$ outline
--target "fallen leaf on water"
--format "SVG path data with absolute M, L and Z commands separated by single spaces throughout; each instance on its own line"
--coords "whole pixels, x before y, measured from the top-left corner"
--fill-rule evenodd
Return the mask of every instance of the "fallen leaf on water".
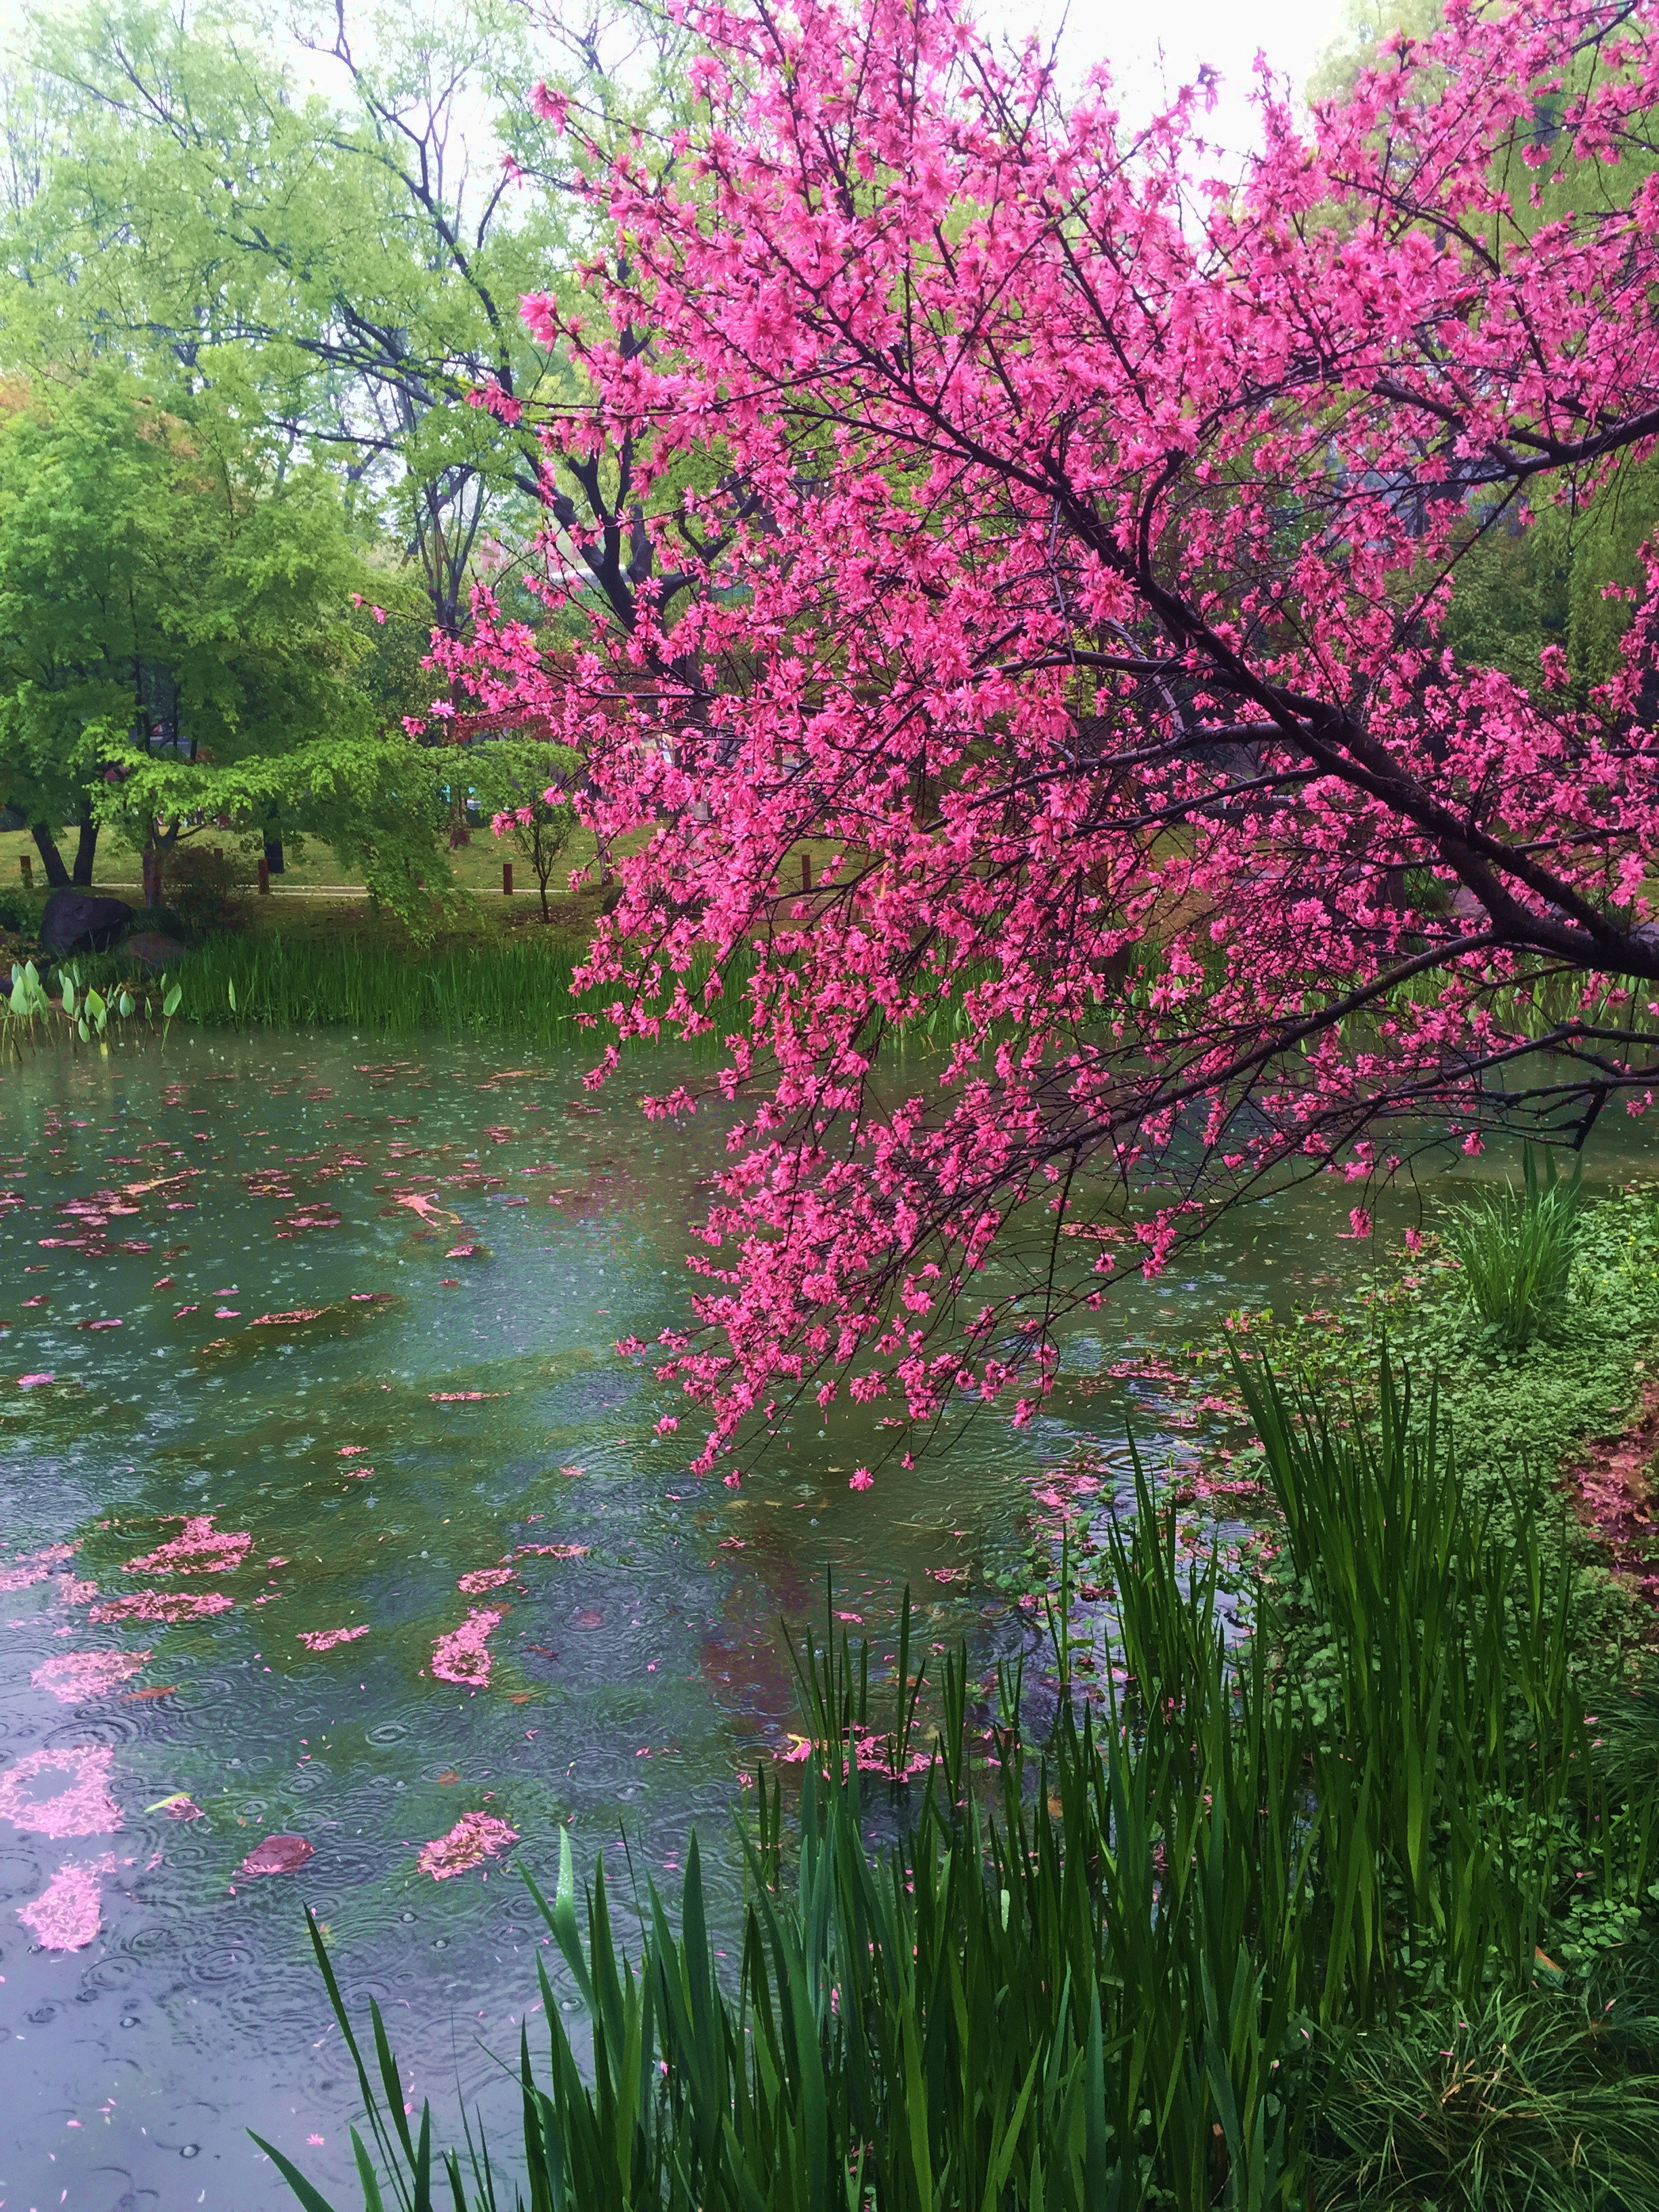
M 250 1875 L 276 1874 L 295 1870 L 314 1856 L 314 1846 L 300 1836 L 287 1833 L 268 1836 L 243 1859 L 240 1870 Z
M 458 1771 L 452 1768 L 446 1770 L 435 1778 L 441 1785 L 447 1786 L 458 1784 L 461 1778 Z
M 488 1400 L 503 1398 L 512 1393 L 506 1391 L 488 1392 L 479 1391 L 436 1392 L 428 1394 L 431 1401 L 442 1403 L 479 1402 Z
M 149 1700 L 176 1694 L 179 1686 L 156 1686 L 123 1694 L 123 1701 Z
M 309 1322 L 324 1316 L 329 1310 L 325 1307 L 318 1309 L 300 1309 L 264 1314 L 256 1317 L 250 1322 L 250 1327 L 290 1325 Z
M 599 1611 L 589 1608 L 578 1612 L 574 1616 L 574 1624 L 576 1627 L 587 1630 L 597 1629 L 603 1626 L 603 1616 Z
M 530 1692 L 506 1692 L 507 1701 L 519 1705 L 530 1701 L 534 1693 Z

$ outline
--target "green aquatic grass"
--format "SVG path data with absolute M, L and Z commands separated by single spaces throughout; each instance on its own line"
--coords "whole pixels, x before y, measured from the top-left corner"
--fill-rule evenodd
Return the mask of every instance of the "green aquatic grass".
M 1214 1565 L 1191 1565 L 1146 1480 L 1104 1547 L 1124 1679 L 1091 1697 L 1070 1684 L 1064 1608 L 1054 1618 L 1060 1698 L 1044 1740 L 1027 1741 L 1018 1677 L 1003 1671 L 999 1722 L 978 1724 L 959 1657 L 938 1685 L 927 1779 L 906 1790 L 863 1770 L 902 1771 L 923 1731 L 920 1667 L 874 1690 L 866 1650 L 808 1642 L 798 1665 L 813 1750 L 788 1804 L 775 1777 L 742 1841 L 748 1881 L 737 1970 L 720 1966 L 693 1844 L 674 1914 L 652 1887 L 637 1959 L 617 1944 L 602 1866 L 581 1893 L 565 1835 L 552 1898 L 531 1885 L 583 2018 L 573 2040 L 552 1979 L 540 1969 L 547 2045 L 516 2052 L 524 2125 L 512 2183 L 471 2125 L 459 2150 L 437 2152 L 428 2110 L 411 2130 L 382 2019 L 372 2006 L 373 2063 L 357 2045 L 325 1950 L 317 1955 L 359 2072 L 368 2132 L 355 2137 L 362 2205 L 507 2212 L 1124 2212 L 1416 2203 L 1473 2208 L 1646 2206 L 1640 2177 L 1659 2173 L 1659 2050 L 1626 1973 L 1618 2039 L 1598 2033 L 1610 1954 L 1577 1972 L 1569 1945 L 1587 1907 L 1618 1917 L 1632 1960 L 1659 1937 L 1650 1891 L 1659 1867 L 1650 1758 L 1604 1757 L 1565 1658 L 1574 1582 L 1522 1512 L 1500 1528 L 1466 1491 L 1436 1407 L 1385 1367 L 1373 1425 L 1308 1401 L 1260 1366 L 1241 1374 L 1291 1556 L 1242 1651 L 1223 1632 Z M 1449 2021 L 1466 2022 L 1468 2104 L 1411 2117 Z M 1440 2193 L 1392 2197 L 1397 2152 Z M 266 2144 L 308 2212 L 331 2210 L 289 2160 Z
M 181 1019 L 203 1027 L 276 1028 L 349 1027 L 357 1034 L 404 1037 L 433 1031 L 450 1037 L 510 1036 L 539 1046 L 596 1044 L 593 1022 L 616 994 L 611 987 L 577 993 L 571 979 L 584 954 L 575 941 L 526 932 L 500 938 L 454 939 L 416 948 L 368 934 L 292 935 L 274 932 L 210 939 L 179 969 Z M 743 974 L 728 969 L 725 975 L 726 1029 L 741 1018 Z M 694 964 L 688 986 L 701 991 L 711 970 L 707 961 Z
M 1577 1158 L 1571 1177 L 1559 1176 L 1553 1155 L 1546 1153 L 1541 1174 L 1535 1150 L 1523 1147 L 1524 1189 L 1484 1196 L 1458 1209 L 1449 1224 L 1446 1239 L 1461 1267 L 1462 1292 L 1496 1344 L 1511 1351 L 1523 1346 L 1559 1321 L 1567 1297 L 1581 1227 L 1582 1155 Z

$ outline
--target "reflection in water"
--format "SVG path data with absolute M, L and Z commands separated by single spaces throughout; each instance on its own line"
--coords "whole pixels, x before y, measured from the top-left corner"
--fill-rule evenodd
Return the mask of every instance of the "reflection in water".
M 349 1039 L 213 1045 L 176 1030 L 169 1044 L 37 1060 L 6 1074 L 0 1212 L 0 1973 L 8 2093 L 0 2120 L 0 2198 L 17 2205 L 244 2207 L 289 2200 L 243 2132 L 254 2125 L 350 2197 L 344 2130 L 356 2099 L 307 1948 L 300 1902 L 317 1911 L 351 2003 L 376 1996 L 388 2014 L 412 2101 L 477 2098 L 510 2135 L 514 2099 L 495 2055 L 511 2056 L 540 1937 L 504 1851 L 549 1866 L 555 1826 L 572 1823 L 580 1864 L 621 1853 L 620 1918 L 647 1878 L 674 1875 L 697 1822 L 716 1912 L 740 1896 L 730 1826 L 742 1774 L 795 1718 L 777 1623 L 836 1613 L 890 1668 L 899 1593 L 913 1585 L 926 1644 L 969 1635 L 978 1670 L 1036 1637 L 995 1585 L 1018 1559 L 1045 1473 L 1090 1437 L 1102 1504 L 1127 1480 L 1121 1385 L 1099 1388 L 1127 1341 L 1170 1342 L 1304 1263 L 1356 1265 L 1305 1199 L 1253 1218 L 1188 1283 L 1129 1286 L 1110 1314 L 1067 1346 L 1066 1388 L 1023 1436 L 984 1420 L 899 1468 L 871 1413 L 785 1426 L 772 1465 L 736 1493 L 690 1478 L 647 1363 L 623 1364 L 611 1347 L 683 1316 L 684 1233 L 720 1157 L 718 1127 L 647 1125 L 620 1096 L 594 1109 L 570 1059 L 509 1069 L 446 1046 L 416 1061 L 363 1062 Z M 1143 1441 L 1154 1455 L 1191 1453 L 1141 1388 Z

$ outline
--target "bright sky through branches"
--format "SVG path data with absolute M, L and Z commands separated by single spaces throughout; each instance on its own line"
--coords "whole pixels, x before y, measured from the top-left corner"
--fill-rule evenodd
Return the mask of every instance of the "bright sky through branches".
M 1174 5 L 1130 5 L 1127 0 L 981 0 L 976 11 L 986 28 L 1020 35 L 1035 29 L 1046 36 L 1062 27 L 1062 55 L 1073 70 L 1106 57 L 1130 112 L 1143 112 L 1208 66 L 1221 81 L 1210 129 L 1216 143 L 1234 149 L 1251 143 L 1256 133 L 1249 99 L 1257 52 L 1299 93 L 1344 24 L 1343 0 L 1267 0 L 1267 5 L 1241 5 L 1238 0 L 1174 0 Z
M 1255 134 L 1249 98 L 1255 53 L 1263 51 L 1272 66 L 1300 90 L 1342 24 L 1342 0 L 1273 0 L 1251 8 L 1234 0 L 1176 0 L 1174 6 L 1137 6 L 1123 1 L 1066 0 L 981 0 L 978 14 L 988 29 L 1021 35 L 1033 28 L 1047 34 L 1063 25 L 1063 52 L 1073 69 L 1108 56 L 1129 109 L 1138 112 L 1157 103 L 1161 85 L 1174 89 L 1206 64 L 1222 80 L 1212 128 L 1217 143 L 1233 149 L 1249 143 Z M 12 47 L 23 34 L 29 9 L 23 0 L 0 0 L 0 44 Z M 350 15 L 360 19 L 372 11 L 354 6 Z

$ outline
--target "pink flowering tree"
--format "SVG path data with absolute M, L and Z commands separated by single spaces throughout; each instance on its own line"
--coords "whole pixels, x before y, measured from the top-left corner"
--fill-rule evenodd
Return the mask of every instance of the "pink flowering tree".
M 947 0 L 697 6 L 699 128 L 661 149 L 641 143 L 594 184 L 613 234 L 584 319 L 534 296 L 524 313 L 591 397 L 542 426 L 556 573 L 624 581 L 559 600 L 580 642 L 551 664 L 483 600 L 464 675 L 486 704 L 541 714 L 584 757 L 593 826 L 636 846 L 588 959 L 620 1038 L 720 1030 L 729 1048 L 717 1086 L 742 1112 L 706 1238 L 697 1329 L 668 1340 L 668 1364 L 712 1409 L 706 1464 L 805 1388 L 927 1420 L 953 1391 L 1008 1397 L 1024 1419 L 1053 1376 L 1055 1320 L 1129 1261 L 1154 1272 L 1228 1203 L 1293 1173 L 1339 1171 L 1361 1182 L 1352 1233 L 1368 1232 L 1372 1185 L 1446 1124 L 1472 1150 L 1498 1126 L 1580 1138 L 1608 1098 L 1643 1105 L 1659 1063 L 1659 944 L 1648 871 L 1659 835 L 1659 558 L 1626 593 L 1616 665 L 1592 688 L 1553 649 L 1522 677 L 1451 647 L 1448 620 L 1464 564 L 1644 463 L 1659 433 L 1659 40 L 1650 4 L 1449 4 L 1437 38 L 1393 46 L 1344 100 L 1304 118 L 1262 87 L 1263 151 L 1230 188 L 1209 184 L 1197 94 L 1131 135 L 1102 76 L 1069 96 L 1038 55 L 1001 61 Z M 557 486 L 624 452 L 641 497 L 635 542 L 586 543 Z M 839 856 L 804 894 L 796 848 L 810 836 Z

